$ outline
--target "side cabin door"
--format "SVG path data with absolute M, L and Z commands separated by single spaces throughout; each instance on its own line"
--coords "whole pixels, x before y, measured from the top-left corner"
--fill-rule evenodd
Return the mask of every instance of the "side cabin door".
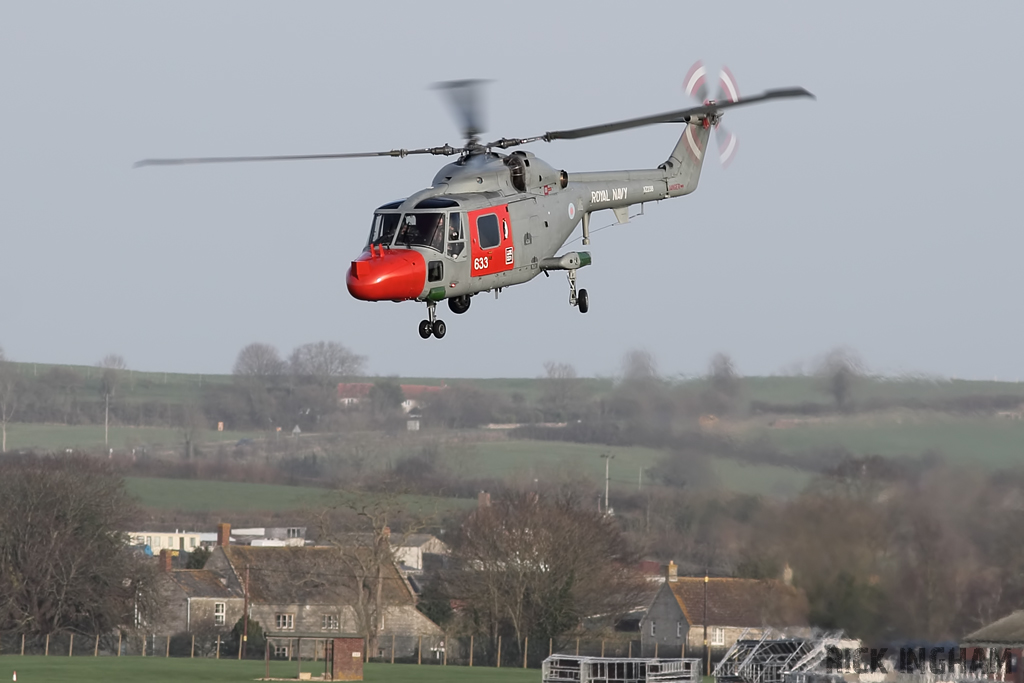
M 504 272 L 514 269 L 515 251 L 511 224 L 509 218 L 508 208 L 507 204 L 469 212 L 468 216 L 470 225 L 471 245 L 470 251 L 471 263 L 471 276 L 476 277 Z

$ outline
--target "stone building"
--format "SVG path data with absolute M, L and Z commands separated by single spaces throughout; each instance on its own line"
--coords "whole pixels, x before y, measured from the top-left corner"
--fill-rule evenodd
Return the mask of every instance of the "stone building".
M 244 610 L 244 595 L 237 587 L 229 585 L 225 577 L 217 572 L 209 570 L 176 569 L 172 567 L 172 552 L 164 548 L 159 555 L 158 593 L 163 604 L 160 620 L 149 629 L 167 635 L 188 633 L 215 638 L 218 634 L 225 638 L 242 615 Z
M 809 628 L 809 606 L 803 592 L 781 581 L 729 578 L 678 577 L 675 563 L 669 563 L 666 573 L 666 580 L 660 587 L 640 623 L 642 656 L 654 656 L 671 657 L 704 657 L 704 628 L 706 623 L 708 644 L 713 661 L 719 659 L 746 630 L 746 638 L 759 638 L 765 627 L 803 631 Z

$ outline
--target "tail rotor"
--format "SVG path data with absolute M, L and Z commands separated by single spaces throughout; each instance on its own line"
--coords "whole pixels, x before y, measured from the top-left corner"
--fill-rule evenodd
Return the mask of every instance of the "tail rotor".
M 726 102 L 736 102 L 740 97 L 734 76 L 728 68 L 723 66 L 719 74 L 718 86 L 715 100 L 708 99 L 707 76 L 707 69 L 699 59 L 687 72 L 683 85 L 684 92 L 699 104 L 706 104 Z M 738 146 L 737 136 L 721 125 L 721 114 L 714 121 L 715 133 L 720 162 L 723 168 L 727 168 L 733 160 Z

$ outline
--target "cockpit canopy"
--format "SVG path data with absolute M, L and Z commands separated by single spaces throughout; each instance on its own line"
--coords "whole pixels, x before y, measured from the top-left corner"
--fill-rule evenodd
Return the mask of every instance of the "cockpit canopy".
M 444 198 L 431 197 L 423 200 L 416 205 L 415 210 L 403 212 L 397 210 L 402 202 L 394 202 L 383 206 L 375 212 L 367 247 L 377 246 L 398 247 L 426 247 L 443 253 L 447 236 L 449 244 L 449 252 L 453 251 L 453 243 L 464 241 L 461 216 L 458 212 L 458 202 Z M 460 243 L 456 253 L 448 253 L 455 256 L 462 251 Z M 449 213 L 443 209 L 456 209 Z

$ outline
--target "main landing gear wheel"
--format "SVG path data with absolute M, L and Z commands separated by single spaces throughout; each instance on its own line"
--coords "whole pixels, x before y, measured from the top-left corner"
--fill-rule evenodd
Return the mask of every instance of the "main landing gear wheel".
M 446 333 L 446 326 L 444 322 L 436 318 L 436 302 L 432 301 L 427 303 L 428 311 L 428 319 L 421 321 L 418 328 L 418 331 L 422 339 L 427 339 L 432 335 L 439 339 L 443 338 Z
M 432 334 L 433 330 L 433 326 L 429 320 L 424 320 L 419 323 L 418 331 L 420 336 L 424 339 L 428 339 Z
M 462 314 L 468 311 L 471 302 L 471 298 L 468 294 L 456 297 L 450 298 L 449 297 L 448 302 L 449 307 L 454 314 Z
M 446 333 L 446 326 L 443 321 L 438 319 L 433 323 L 432 328 L 433 335 L 438 339 L 440 339 L 444 337 Z
M 579 289 L 577 297 L 577 304 L 578 308 L 581 313 L 587 313 L 589 309 L 589 297 L 586 289 Z

